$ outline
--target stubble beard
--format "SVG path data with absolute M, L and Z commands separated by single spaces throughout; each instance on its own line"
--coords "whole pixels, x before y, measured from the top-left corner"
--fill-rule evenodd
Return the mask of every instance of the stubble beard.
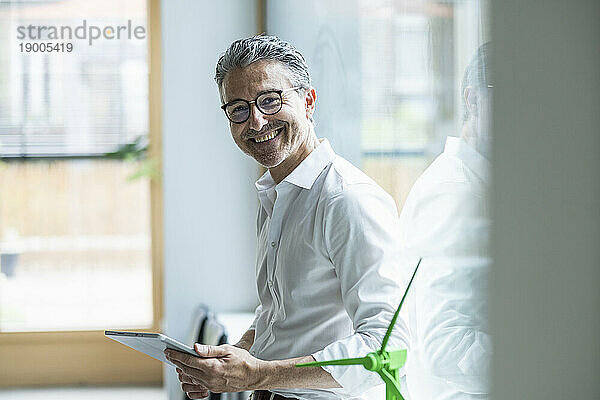
M 274 140 L 279 140 L 279 146 L 273 150 L 264 152 L 252 151 L 251 148 L 247 148 L 246 154 L 255 159 L 259 164 L 268 169 L 273 168 L 278 166 L 291 156 L 295 150 L 298 150 L 302 134 L 299 124 L 295 122 L 291 122 L 287 123 L 283 123 L 283 129 Z

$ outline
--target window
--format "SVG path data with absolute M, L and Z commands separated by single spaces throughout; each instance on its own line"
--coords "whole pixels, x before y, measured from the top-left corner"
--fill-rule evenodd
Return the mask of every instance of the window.
M 160 380 L 160 365 L 148 364 L 146 360 L 125 360 L 117 352 L 122 349 L 104 347 L 103 329 L 158 329 L 157 287 L 152 233 L 156 207 L 151 203 L 151 192 L 156 192 L 152 159 L 146 155 L 149 140 L 149 41 L 148 5 L 143 1 L 65 1 L 3 2 L 0 6 L 0 39 L 5 45 L 0 52 L 0 243 L 1 264 L 0 283 L 0 344 L 17 346 L 28 339 L 41 344 L 52 342 L 88 342 L 73 357 L 107 353 L 94 359 L 94 365 L 79 365 L 79 375 L 63 376 L 49 369 L 36 379 L 36 384 L 73 382 L 136 381 L 136 377 L 116 378 L 115 372 L 100 370 L 110 360 L 119 371 L 140 362 L 145 365 L 137 370 L 147 382 Z M 23 360 L 15 360 L 14 369 L 0 376 L 0 385 L 16 385 L 9 377 L 23 377 L 16 372 Z M 73 369 L 71 356 L 64 356 L 64 368 Z M 49 355 L 41 361 L 56 365 L 57 359 Z M 13 348 L 3 347 L 9 357 Z

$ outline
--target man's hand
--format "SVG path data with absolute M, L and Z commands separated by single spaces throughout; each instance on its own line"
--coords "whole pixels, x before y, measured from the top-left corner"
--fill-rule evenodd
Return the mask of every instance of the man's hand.
M 166 358 L 178 367 L 177 370 L 182 387 L 191 399 L 203 398 L 208 396 L 208 390 L 216 393 L 227 392 L 237 392 L 259 388 L 264 378 L 261 373 L 264 368 L 266 362 L 254 357 L 246 350 L 230 345 L 215 346 L 196 344 L 194 348 L 198 355 L 197 357 L 170 349 L 165 350 Z

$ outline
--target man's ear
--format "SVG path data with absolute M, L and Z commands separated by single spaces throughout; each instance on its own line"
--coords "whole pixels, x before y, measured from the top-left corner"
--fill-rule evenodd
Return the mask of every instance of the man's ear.
M 463 94 L 466 106 L 468 111 L 470 115 L 476 116 L 478 115 L 479 101 L 479 96 L 478 92 L 475 88 L 471 86 L 467 86 L 464 90 Z
M 316 93 L 315 89 L 311 87 L 312 88 L 306 89 L 305 97 L 304 100 L 305 100 L 306 118 L 310 120 L 312 117 L 314 113 L 316 105 Z

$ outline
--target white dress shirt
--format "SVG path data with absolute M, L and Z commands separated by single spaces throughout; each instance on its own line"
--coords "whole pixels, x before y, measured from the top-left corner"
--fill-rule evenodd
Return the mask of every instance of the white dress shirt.
M 317 361 L 363 356 L 378 349 L 402 294 L 398 278 L 397 211 L 393 199 L 372 180 L 351 164 L 335 154 L 326 140 L 322 140 L 319 146 L 279 184 L 275 184 L 268 171 L 256 182 L 260 204 L 257 219 L 257 252 L 256 275 L 260 303 L 252 326 L 255 330 L 255 341 L 249 352 L 263 360 L 285 359 L 312 354 Z M 283 396 L 306 399 L 365 398 L 360 395 L 367 389 L 382 382 L 378 375 L 359 366 L 330 366 L 324 368 L 341 385 L 342 389 L 281 389 L 272 391 Z M 400 320 L 387 348 L 407 348 L 402 336 L 406 329 Z
M 484 399 L 489 397 L 488 377 L 491 347 L 487 318 L 487 282 L 490 264 L 488 245 L 490 225 L 488 190 L 489 161 L 461 139 L 448 136 L 444 151 L 414 184 L 400 216 L 401 243 L 405 250 L 424 257 L 403 310 L 410 333 L 410 351 L 407 359 L 406 378 L 411 400 Z

